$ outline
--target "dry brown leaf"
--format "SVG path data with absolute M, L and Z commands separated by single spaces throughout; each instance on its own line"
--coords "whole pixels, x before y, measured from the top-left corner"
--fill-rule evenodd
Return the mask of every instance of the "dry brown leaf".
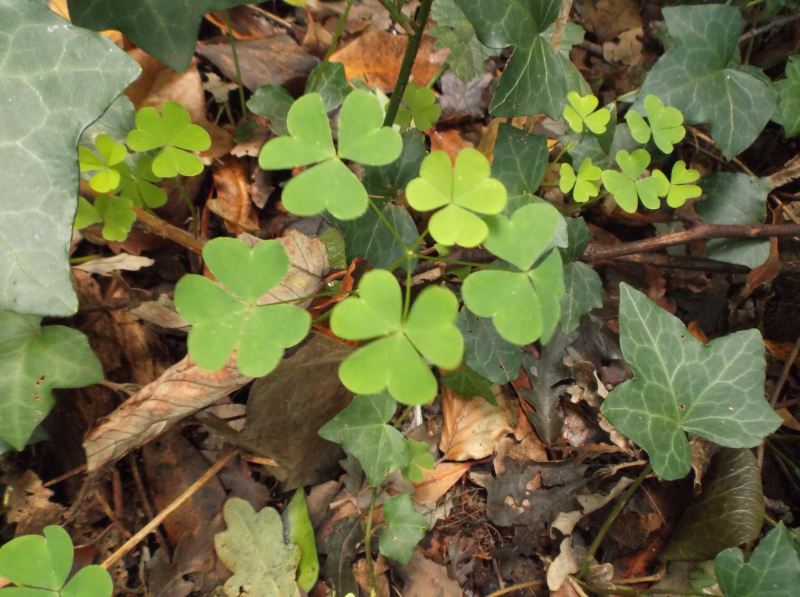
M 223 218 L 225 226 L 228 231 L 238 235 L 246 231 L 251 233 L 258 230 L 259 222 L 250 199 L 250 170 L 247 160 L 239 159 L 229 155 L 214 163 L 213 175 L 218 199 L 214 204 L 219 211 L 209 207 L 215 213 Z
M 751 295 L 758 287 L 775 279 L 780 272 L 781 264 L 778 248 L 778 238 L 771 238 L 769 254 L 767 259 L 763 264 L 749 272 L 745 289 L 743 293 L 745 297 Z
M 619 62 L 629 66 L 638 66 L 642 61 L 643 57 L 642 55 L 643 45 L 638 38 L 643 35 L 642 27 L 625 31 L 619 34 L 619 42 L 607 42 L 603 44 L 603 55 L 606 60 L 615 62 Z
M 206 14 L 205 18 L 219 28 L 222 34 L 227 35 L 228 31 L 225 12 L 227 12 L 232 26 L 232 33 L 235 38 L 241 40 L 263 37 L 274 34 L 276 29 L 263 14 L 247 5 L 240 5 L 227 10 Z
M 407 42 L 407 35 L 393 35 L 384 31 L 372 30 L 361 36 L 348 45 L 332 54 L 329 61 L 342 63 L 345 68 L 345 74 L 348 81 L 358 77 L 365 81 L 372 87 L 377 86 L 383 93 L 390 93 L 394 88 L 399 73 Z M 448 54 L 447 50 L 434 50 L 434 37 L 424 35 L 412 72 L 413 81 L 419 86 L 426 85 L 444 62 Z
M 474 148 L 473 143 L 463 139 L 457 129 L 452 129 L 445 131 L 431 131 L 430 140 L 431 138 L 431 152 L 436 151 L 445 151 L 450 157 L 454 164 L 456 157 L 461 150 L 465 148 Z
M 583 2 L 580 6 L 583 12 L 581 22 L 587 30 L 595 33 L 600 43 L 611 41 L 623 31 L 628 30 L 642 28 L 642 20 L 639 15 L 639 4 L 631 0 L 598 0 L 594 2 Z
M 15 536 L 31 534 L 40 534 L 44 528 L 49 525 L 58 524 L 62 515 L 67 511 L 64 507 L 49 500 L 54 492 L 42 486 L 42 482 L 36 474 L 29 470 L 21 476 L 8 483 L 5 497 L 7 508 L 6 518 L 9 523 L 17 523 Z
M 322 26 L 314 21 L 310 17 L 307 21 L 308 27 L 302 42 L 301 46 L 304 51 L 319 58 L 323 58 L 332 41 L 332 34 Z
M 506 437 L 500 440 L 496 446 L 496 456 L 494 460 L 494 466 L 496 475 L 502 474 L 505 470 L 505 459 L 507 455 L 522 466 L 527 461 L 546 462 L 549 460 L 546 446 L 533 432 L 528 435 L 519 443 L 510 437 Z
M 786 427 L 796 431 L 800 431 L 800 422 L 785 408 L 781 408 L 775 411 L 783 420 L 782 425 Z
M 459 597 L 463 594 L 459 584 L 448 577 L 447 569 L 425 557 L 420 552 L 415 551 L 408 565 L 395 567 L 395 571 L 401 579 L 405 585 L 402 592 L 403 597 Z
M 154 264 L 154 260 L 146 257 L 136 256 L 125 253 L 121 253 L 111 257 L 96 259 L 72 266 L 72 267 L 90 274 L 96 274 L 104 276 L 108 276 L 117 271 L 137 271 L 144 267 L 148 267 Z
M 499 406 L 493 406 L 482 397 L 466 398 L 459 397 L 449 388 L 443 386 L 441 396 L 442 400 L 443 422 L 442 437 L 439 446 L 446 460 L 460 461 L 484 458 L 493 454 L 497 443 L 505 436 L 514 432 L 516 424 L 515 415 L 508 406 L 506 398 L 501 391 L 494 392 Z
M 422 482 L 414 484 L 415 490 L 413 496 L 414 500 L 418 502 L 428 502 L 435 503 L 449 491 L 469 470 L 474 465 L 471 463 L 440 462 L 431 470 L 422 470 L 424 478 Z
M 697 321 L 694 320 L 688 324 L 687 328 L 690 333 L 704 344 L 708 344 L 709 341 L 707 336 L 703 330 L 700 327 Z
M 356 580 L 364 595 L 370 594 L 376 597 L 389 597 L 390 591 L 388 579 L 385 573 L 389 568 L 383 556 L 379 555 L 377 559 L 373 562 L 374 580 L 375 582 L 374 591 L 371 591 L 366 559 L 362 559 L 356 562 L 353 566 L 353 573 Z

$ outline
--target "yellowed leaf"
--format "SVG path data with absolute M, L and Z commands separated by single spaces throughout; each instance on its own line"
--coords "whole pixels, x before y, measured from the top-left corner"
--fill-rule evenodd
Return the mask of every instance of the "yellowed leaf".
M 440 448 L 446 460 L 460 461 L 484 458 L 494 453 L 496 444 L 504 437 L 514 432 L 516 425 L 516 414 L 508 407 L 507 400 L 498 386 L 492 386 L 499 406 L 495 407 L 481 397 L 467 398 L 460 397 L 447 387 L 442 388 L 443 427 Z

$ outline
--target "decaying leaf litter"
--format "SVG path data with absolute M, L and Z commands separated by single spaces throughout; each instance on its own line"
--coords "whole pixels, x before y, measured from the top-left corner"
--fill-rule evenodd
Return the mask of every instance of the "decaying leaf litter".
M 671 211 L 635 212 L 642 190 L 633 185 L 632 210 L 606 197 L 556 231 L 568 298 L 549 342 L 512 344 L 499 335 L 504 304 L 479 315 L 465 307 L 435 331 L 463 336 L 466 367 L 453 371 L 438 361 L 442 384 L 432 401 L 400 412 L 387 390 L 357 403 L 336 372 L 364 338 L 327 315 L 346 293 L 294 303 L 314 321 L 310 337 L 296 346 L 287 341 L 284 359 L 273 372 L 254 381 L 228 352 L 217 371 L 208 372 L 186 354 L 186 333 L 221 316 L 187 320 L 176 309 L 175 282 L 193 272 L 201 284 L 219 277 L 203 249 L 212 239 L 237 236 L 251 247 L 274 238 L 288 254 L 285 275 L 252 299 L 252 310 L 331 290 L 353 291 L 373 268 L 407 267 L 414 293 L 444 282 L 470 302 L 470 288 L 454 263 L 405 259 L 404 247 L 428 227 L 430 243 L 458 244 L 451 261 L 479 261 L 478 241 L 408 209 L 426 210 L 421 171 L 486 170 L 487 212 L 498 179 L 507 194 L 507 216 L 537 202 L 534 192 L 566 214 L 579 211 L 548 165 L 569 143 L 567 125 L 550 97 L 568 92 L 537 84 L 521 61 L 562 36 L 550 58 L 606 104 L 628 114 L 607 140 L 579 145 L 570 152 L 575 186 L 599 179 L 578 166 L 589 157 L 604 168 L 644 134 L 657 147 L 667 138 L 644 95 L 671 93 L 670 66 L 687 59 L 693 38 L 655 4 L 633 0 L 564 3 L 567 21 L 510 35 L 488 48 L 477 18 L 486 3 L 435 0 L 400 113 L 426 135 L 403 134 L 399 161 L 362 160 L 363 193 L 380 206 L 355 220 L 328 203 L 328 218 L 292 216 L 288 175 L 256 167 L 263 144 L 292 130 L 289 105 L 305 91 L 318 91 L 336 135 L 348 129 L 346 99 L 352 107 L 366 86 L 391 95 L 420 3 L 412 0 L 389 13 L 381 1 L 261 3 L 194 1 L 176 30 L 132 34 L 106 33 L 142 67 L 137 80 L 131 65 L 108 65 L 116 85 L 127 90 L 82 138 L 88 151 L 102 134 L 119 143 L 134 126 L 134 110 L 181 104 L 210 143 L 197 149 L 202 173 L 175 183 L 134 177 L 132 208 L 84 228 L 73 237 L 71 282 L 79 298 L 78 315 L 70 321 L 3 314 L 2 326 L 22 330 L 8 350 L 64 345 L 69 355 L 53 379 L 18 376 L 13 391 L 39 394 L 51 414 L 37 412 L 29 429 L 0 418 L 5 449 L 6 540 L 60 523 L 70 533 L 81 566 L 95 562 L 110 570 L 116 594 L 230 595 L 368 594 L 371 585 L 379 595 L 583 595 L 588 587 L 625 595 L 645 586 L 671 594 L 767 595 L 746 577 L 781 565 L 775 595 L 790 595 L 800 578 L 795 517 L 799 514 L 797 349 L 797 238 L 723 238 L 701 235 L 657 253 L 644 252 L 651 236 L 702 225 L 796 223 L 797 142 L 772 123 L 735 162 L 724 162 L 748 146 L 719 114 L 686 116 L 711 125 L 687 127 L 694 143 L 681 145 L 679 158 L 703 174 L 702 200 Z M 749 63 L 766 68 L 799 49 L 795 3 L 768 2 L 766 11 L 749 13 L 743 41 L 729 35 L 719 48 L 727 56 L 741 46 Z M 127 29 L 136 15 L 117 8 L 82 14 L 82 2 L 51 1 L 52 9 L 94 29 Z M 494 254 L 524 270 L 536 261 L 536 249 L 488 245 Z M 301 174 L 330 162 L 329 180 L 348 176 L 340 147 Z M 775 102 L 768 85 L 746 80 L 753 101 Z M 721 395 L 735 402 L 734 417 L 709 418 Z M 711 75 L 722 89 L 736 68 L 723 62 Z M 747 448 L 778 424 L 774 409 L 784 423 L 758 450 Z M 91 367 L 75 367 L 89 346 L 98 359 Z M 680 386 L 699 372 L 708 376 L 703 388 Z M 592 127 L 589 111 L 573 102 L 576 117 Z M 521 103 L 539 118 L 511 118 Z M 654 367 L 649 354 L 676 346 Z M 460 207 L 455 192 L 445 209 L 476 214 Z M 766 371 L 750 366 L 766 350 Z M 745 119 L 744 129 L 760 131 L 764 124 Z M 649 411 L 655 394 L 664 412 Z M 96 197 L 87 177 L 81 192 Z M 623 98 L 643 86 L 639 99 Z M 116 173 L 108 159 L 98 167 Z

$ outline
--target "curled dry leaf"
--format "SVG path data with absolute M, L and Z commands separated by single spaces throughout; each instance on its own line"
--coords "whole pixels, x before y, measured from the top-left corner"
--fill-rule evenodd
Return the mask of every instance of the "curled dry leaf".
M 439 462 L 432 470 L 423 470 L 423 481 L 419 483 L 414 484 L 415 489 L 413 497 L 416 502 L 430 502 L 435 503 L 449 491 L 463 476 L 472 466 L 472 463 Z
M 461 461 L 484 458 L 493 454 L 497 443 L 504 437 L 514 432 L 516 425 L 516 413 L 510 409 L 506 398 L 496 384 L 493 389 L 499 406 L 493 406 L 482 397 L 461 398 L 450 389 L 443 385 L 441 396 L 442 400 L 443 420 L 442 438 L 439 446 L 446 460 Z
M 250 169 L 247 161 L 229 155 L 214 164 L 213 176 L 217 194 L 216 202 L 209 206 L 209 209 L 221 217 L 228 231 L 236 234 L 257 231 L 259 224 L 250 196 Z
M 131 255 L 127 253 L 121 253 L 115 256 L 97 259 L 73 266 L 73 269 L 78 269 L 90 274 L 95 274 L 108 276 L 117 271 L 137 271 L 144 267 L 149 267 L 156 262 L 152 259 L 145 257 Z
M 233 359 L 217 372 L 210 372 L 200 369 L 187 356 L 164 372 L 159 378 L 144 387 L 121 405 L 87 436 L 84 445 L 89 470 L 94 470 L 152 439 L 178 421 L 241 388 L 253 379 L 238 372 Z M 285 236 L 279 239 L 289 254 L 291 266 L 286 278 L 268 294 L 259 300 L 259 304 L 268 304 L 312 294 L 318 286 L 328 267 L 327 253 L 324 243 L 291 229 Z
M 40 534 L 44 528 L 49 525 L 58 524 L 62 515 L 66 512 L 65 508 L 59 504 L 49 501 L 54 492 L 42 486 L 42 482 L 36 474 L 29 470 L 19 477 L 10 481 L 6 491 L 6 501 L 7 509 L 6 518 L 9 523 L 17 523 L 15 536 L 31 534 Z
M 620 62 L 629 66 L 636 66 L 640 64 L 643 58 L 642 54 L 643 46 L 642 42 L 636 38 L 643 35 L 643 30 L 641 27 L 624 31 L 619 34 L 619 42 L 607 42 L 603 44 L 603 55 L 606 60 L 616 62 Z

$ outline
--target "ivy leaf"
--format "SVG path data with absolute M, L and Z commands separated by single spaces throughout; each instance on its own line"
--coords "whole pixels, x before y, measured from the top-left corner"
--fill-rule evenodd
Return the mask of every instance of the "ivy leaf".
M 565 293 L 561 300 L 561 315 L 560 324 L 564 334 L 570 334 L 578 327 L 583 316 L 589 313 L 593 309 L 602 307 L 602 282 L 596 271 L 587 264 L 578 261 L 585 251 L 591 238 L 588 228 L 583 218 L 568 218 L 567 222 L 568 228 L 568 248 L 560 250 L 565 261 L 564 270 L 564 279 Z
M 344 65 L 342 63 L 325 61 L 319 64 L 309 75 L 304 93 L 307 94 L 316 92 L 320 94 L 323 100 L 326 112 L 330 112 L 342 105 L 345 99 L 352 89 L 346 78 Z
M 624 283 L 620 287 L 620 311 L 621 349 L 634 374 L 634 378 L 615 387 L 603 403 L 602 412 L 613 426 L 646 450 L 657 475 L 666 481 L 681 478 L 689 472 L 692 460 L 690 447 L 684 432 L 693 433 L 726 447 L 740 448 L 756 446 L 782 423 L 780 417 L 773 412 L 764 398 L 765 362 L 762 337 L 757 330 L 741 331 L 703 344 L 687 331 L 680 320 L 659 307 L 643 294 Z
M 123 242 L 126 238 L 136 220 L 136 214 L 132 211 L 133 203 L 128 199 L 105 194 L 99 194 L 94 201 L 94 209 L 102 219 L 104 224 L 102 231 L 103 238 L 110 241 Z
M 503 73 L 489 109 L 492 115 L 505 117 L 543 113 L 556 120 L 562 115 L 567 91 L 567 84 L 560 60 L 541 34 L 557 17 L 561 3 L 557 0 L 497 0 L 493 2 L 478 0 L 455 0 L 457 4 L 474 27 L 481 42 L 491 48 L 502 49 L 509 45 L 514 45 L 515 49 Z
M 467 148 L 460 151 L 452 168 L 449 155 L 442 151 L 434 151 L 424 159 L 420 168 L 420 176 L 409 183 L 406 189 L 406 196 L 410 206 L 419 211 L 439 210 L 430 218 L 429 227 L 431 235 L 438 243 L 449 246 L 475 247 L 485 240 L 489 228 L 477 214 L 499 214 L 506 205 L 507 197 L 505 187 L 498 180 L 491 178 L 491 168 L 485 156 L 475 149 Z
M 566 105 L 563 111 L 563 115 L 569 126 L 574 132 L 579 133 L 583 132 L 584 124 L 590 132 L 599 135 L 606 132 L 606 126 L 610 120 L 611 114 L 607 108 L 596 109 L 599 103 L 599 99 L 592 94 L 582 97 L 575 91 L 570 91 L 567 95 L 567 99 L 570 105 Z
M 525 206 L 517 210 L 510 219 L 503 216 L 494 216 L 486 219 L 489 230 L 485 243 L 486 248 L 495 255 L 524 271 L 528 271 L 535 262 L 551 247 L 551 243 L 558 230 L 561 219 L 559 212 L 551 205 L 544 203 L 538 203 Z
M 250 248 L 242 240 L 220 237 L 205 244 L 203 254 L 206 265 L 222 286 L 202 276 L 189 274 L 180 279 L 175 290 L 175 305 L 181 316 L 193 326 L 188 337 L 189 354 L 198 366 L 208 371 L 216 371 L 225 365 L 235 349 L 237 366 L 243 374 L 252 377 L 262 377 L 275 369 L 282 358 L 285 349 L 295 345 L 306 337 L 311 323 L 310 315 L 300 307 L 290 304 L 280 304 L 257 306 L 257 301 L 285 278 L 289 270 L 289 258 L 283 246 L 278 241 L 263 241 Z
M 496 399 L 492 390 L 492 382 L 479 374 L 467 366 L 457 371 L 447 374 L 441 378 L 442 383 L 447 387 L 453 390 L 458 396 L 465 397 L 469 397 L 478 396 L 483 397 L 486 401 L 494 406 L 498 406 Z
M 358 394 L 376 394 L 386 388 L 395 399 L 405 404 L 418 405 L 428 403 L 437 395 L 437 382 L 422 357 L 435 365 L 448 369 L 455 369 L 460 364 L 464 348 L 462 336 L 454 324 L 458 310 L 458 302 L 453 293 L 442 287 L 430 286 L 421 292 L 412 306 L 407 319 L 402 322 L 402 299 L 399 284 L 393 275 L 385 270 L 373 270 L 363 276 L 359 285 L 359 296 L 347 298 L 335 306 L 330 320 L 331 330 L 339 337 L 352 340 L 366 340 L 377 338 L 348 357 L 339 368 L 339 378 L 347 388 Z
M 226 501 L 223 512 L 227 530 L 217 534 L 214 541 L 217 554 L 228 569 L 235 573 L 224 585 L 225 594 L 231 596 L 240 595 L 242 587 L 247 587 L 248 595 L 255 597 L 299 597 L 300 593 L 295 578 L 296 570 L 301 558 L 301 549 L 293 543 L 284 544 L 284 531 L 280 516 L 273 508 L 266 507 L 257 513 L 247 501 L 239 498 L 231 498 Z
M 643 174 L 650 162 L 650 154 L 644 149 L 638 149 L 632 153 L 622 150 L 618 151 L 616 155 L 617 162 L 622 170 L 622 173 L 611 170 L 602 171 L 602 180 L 608 191 L 613 195 L 616 202 L 623 210 L 629 213 L 633 213 L 637 210 L 639 198 L 648 209 L 658 209 L 660 205 L 659 197 L 666 196 L 670 189 L 670 182 L 660 170 L 654 170 L 651 176 L 643 179 L 637 179 Z
M 377 395 L 357 395 L 347 408 L 321 428 L 319 432 L 323 438 L 341 445 L 345 451 L 357 458 L 372 487 L 379 487 L 388 474 L 407 465 L 410 460 L 409 447 L 401 432 L 386 423 L 396 414 L 397 402 L 385 391 Z
M 409 182 L 418 175 L 421 163 L 427 154 L 423 136 L 417 129 L 411 129 L 402 134 L 403 148 L 399 157 L 391 163 L 380 166 L 368 166 L 364 167 L 363 183 L 369 195 L 379 197 L 388 200 L 396 199 L 403 191 Z
M 687 169 L 686 164 L 683 160 L 679 160 L 674 164 L 671 175 L 670 188 L 667 197 L 667 202 L 670 207 L 677 208 L 684 204 L 688 199 L 698 197 L 702 194 L 702 190 L 699 186 L 691 184 L 699 179 L 700 175 L 698 171 L 693 169 Z
M 430 447 L 428 443 L 423 441 L 418 442 L 412 439 L 406 440 L 410 457 L 408 466 L 402 468 L 402 476 L 414 483 L 421 483 L 424 479 L 424 475 L 423 470 L 433 470 L 436 461 L 430 451 Z
M 663 153 L 668 154 L 672 153 L 674 144 L 678 143 L 685 137 L 686 129 L 682 126 L 683 120 L 683 114 L 675 107 L 665 107 L 660 98 L 654 95 L 648 95 L 644 100 L 644 105 L 649 122 L 649 126 L 638 112 L 632 109 L 627 112 L 625 117 L 635 140 L 642 144 L 646 144 L 649 140 L 652 132 L 653 139 L 656 145 Z
M 785 71 L 785 79 L 775 82 L 775 86 L 778 91 L 778 110 L 773 119 L 783 126 L 787 137 L 792 137 L 800 134 L 800 58 L 793 56 L 788 59 Z
M 462 82 L 466 83 L 485 72 L 485 61 L 490 58 L 499 54 L 497 50 L 485 46 L 478 40 L 475 30 L 463 12 L 453 0 L 434 0 L 432 8 L 432 19 L 438 24 L 430 29 L 430 33 L 438 38 L 436 44 L 437 49 L 447 48 L 451 51 L 447 59 L 447 63 L 451 69 Z
M 409 494 L 404 493 L 393 497 L 387 498 L 383 505 L 383 514 L 387 525 L 382 531 L 379 545 L 381 553 L 385 556 L 406 565 L 410 562 L 416 545 L 424 536 L 430 526 L 423 516 L 415 509 Z
M 492 324 L 490 319 L 480 318 L 464 307 L 459 315 L 457 325 L 464 338 L 465 346 L 464 362 L 480 375 L 501 385 L 518 378 L 522 355 L 519 348 L 502 338 Z
M 727 159 L 731 159 L 749 146 L 755 139 L 775 112 L 776 104 L 775 94 L 761 73 L 753 74 L 752 68 L 740 64 L 738 41 L 744 23 L 737 7 L 725 5 L 667 7 L 663 12 L 667 27 L 674 44 L 656 63 L 649 73 L 633 107 L 640 111 L 646 97 L 654 95 L 662 99 L 665 104 L 681 110 L 688 123 L 711 123 L 711 135 Z
M 591 197 L 596 197 L 599 193 L 599 184 L 594 182 L 602 177 L 602 172 L 600 168 L 593 165 L 590 158 L 587 158 L 582 162 L 577 175 L 574 171 L 571 165 L 566 163 L 561 165 L 560 172 L 559 188 L 563 193 L 567 193 L 574 188 L 573 197 L 577 202 L 584 203 Z
M 714 567 L 719 586 L 727 597 L 776 597 L 793 594 L 800 582 L 800 558 L 793 545 L 791 537 L 783 523 L 779 522 L 777 526 L 762 539 L 745 564 L 742 552 L 737 548 L 729 548 L 715 557 Z
M 51 11 L 44 3 L 1 0 L 0 5 L 0 84 L 3 100 L 0 110 L 0 174 L 3 184 L 0 196 L 0 265 L 0 308 L 51 316 L 70 316 L 77 310 L 77 298 L 71 282 L 68 254 L 78 195 L 78 171 L 75 166 L 78 141 L 83 130 L 100 117 L 113 100 L 138 76 L 140 69 L 134 61 L 108 39 L 72 25 Z M 24 200 L 20 194 L 23 188 L 27 197 L 36 200 Z
M 431 128 L 441 115 L 442 109 L 436 102 L 436 94 L 430 89 L 426 87 L 419 87 L 412 82 L 409 82 L 403 95 L 403 101 L 407 107 L 410 114 L 410 120 L 418 130 L 425 131 Z
M 153 174 L 152 169 L 153 157 L 141 153 L 136 161 L 135 170 L 131 169 L 125 161 L 113 167 L 120 173 L 120 184 L 114 191 L 122 197 L 130 200 L 133 205 L 154 209 L 163 206 L 167 201 L 167 194 L 153 183 L 160 182 L 161 178 Z
M 109 135 L 99 135 L 94 142 L 98 155 L 93 152 L 85 146 L 78 146 L 80 172 L 100 170 L 97 174 L 93 175 L 89 181 L 91 188 L 97 192 L 104 193 L 115 189 L 120 181 L 120 172 L 111 168 L 124 160 L 128 154 L 124 144 L 115 142 Z
M 546 136 L 542 135 L 534 135 L 502 122 L 498 128 L 493 160 L 491 168 L 492 176 L 501 182 L 507 190 L 508 200 L 502 215 L 510 216 L 519 208 L 527 204 L 541 202 L 535 193 L 541 185 L 549 160 L 549 153 Z
M 295 493 L 283 512 L 282 519 L 284 519 L 289 541 L 300 547 L 301 555 L 297 570 L 297 585 L 305 591 L 310 591 L 315 585 L 319 575 L 319 562 L 316 547 L 314 530 L 310 518 L 304 489 L 300 487 Z
M 257 88 L 255 92 L 247 102 L 247 108 L 255 114 L 267 118 L 271 121 L 270 128 L 273 133 L 280 136 L 285 136 L 289 134 L 287 123 L 288 114 L 294 100 L 288 90 L 278 85 L 266 84 Z
M 78 26 L 97 31 L 112 29 L 118 30 L 143 50 L 176 71 L 185 72 L 189 66 L 198 40 L 198 32 L 202 18 L 206 13 L 228 9 L 243 3 L 239 0 L 144 0 L 133 3 L 121 3 L 116 0 L 68 0 L 69 13 L 73 23 Z
M 567 21 L 563 33 L 558 49 L 556 53 L 565 75 L 567 88 L 568 91 L 576 91 L 583 95 L 592 94 L 592 90 L 581 74 L 571 61 L 569 55 L 572 47 L 581 43 L 584 41 L 585 33 L 583 27 L 571 21 Z M 541 34 L 549 46 L 551 37 L 555 29 L 555 22 L 544 31 Z
M 54 406 L 55 398 L 51 390 L 55 388 L 77 388 L 93 384 L 103 379 L 102 367 L 89 346 L 86 336 L 78 331 L 62 326 L 40 327 L 40 318 L 11 312 L 0 312 L 0 377 L 3 381 L 3 399 L 0 403 L 0 437 L 18 450 L 23 449 L 34 430 Z
M 704 177 L 702 185 L 706 198 L 693 206 L 703 222 L 711 224 L 762 224 L 766 217 L 766 200 L 771 187 L 769 177 L 757 178 L 746 174 L 734 173 L 717 173 Z M 744 265 L 753 268 L 758 267 L 766 261 L 769 255 L 769 239 L 715 239 L 707 242 L 708 255 L 711 259 Z

